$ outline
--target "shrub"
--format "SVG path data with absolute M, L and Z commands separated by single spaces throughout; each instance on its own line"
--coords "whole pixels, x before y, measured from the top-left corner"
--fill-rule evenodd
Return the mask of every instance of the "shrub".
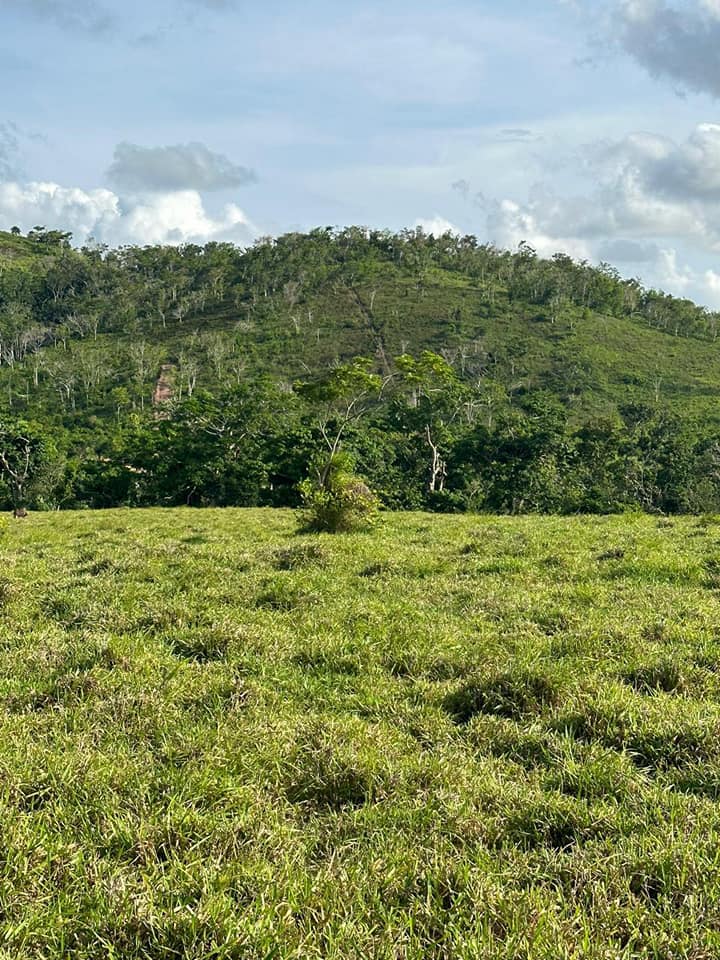
M 316 478 L 309 478 L 298 485 L 303 499 L 302 528 L 309 531 L 334 533 L 349 532 L 369 526 L 376 518 L 379 501 L 362 479 L 353 472 L 352 460 L 346 454 L 336 454 L 318 470 Z

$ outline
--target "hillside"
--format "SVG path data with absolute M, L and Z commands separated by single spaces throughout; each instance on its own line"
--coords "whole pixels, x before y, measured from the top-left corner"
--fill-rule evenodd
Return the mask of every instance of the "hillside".
M 375 356 L 380 368 L 400 353 L 441 352 L 467 377 L 486 376 L 498 381 L 510 394 L 545 389 L 586 410 L 661 398 L 686 414 L 718 419 L 718 370 L 717 317 L 682 300 L 651 293 L 643 298 L 635 281 L 623 282 L 613 271 L 580 266 L 563 257 L 544 262 L 526 251 L 513 255 L 447 238 L 436 240 L 412 232 L 400 237 L 354 231 L 288 236 L 246 252 L 224 244 L 181 248 L 128 248 L 118 251 L 78 250 L 0 232 L 0 318 L 3 346 L 0 380 L 14 407 L 55 415 L 71 407 L 73 419 L 106 411 L 113 388 L 127 387 L 135 403 L 148 402 L 161 364 L 171 364 L 178 394 L 192 386 L 214 388 L 221 381 L 250 374 L 269 374 L 291 380 L 355 355 Z M 46 335 L 39 344 L 23 345 L 22 322 L 42 327 Z M 148 354 L 147 371 L 133 369 L 132 352 L 144 341 Z M 63 392 L 59 368 L 76 373 L 76 382 Z M 86 366 L 98 365 L 88 390 Z M 12 338 L 21 340 L 12 357 Z M 585 296 L 575 297 L 574 282 Z
M 244 252 L 230 245 L 74 250 L 65 234 L 38 229 L 25 237 L 0 232 L 0 397 L 6 414 L 25 417 L 53 429 L 67 455 L 84 460 L 112 455 L 110 435 L 140 420 L 153 421 L 153 401 L 162 400 L 163 419 L 192 397 L 224 395 L 267 380 L 288 397 L 295 381 L 322 377 L 338 363 L 366 355 L 380 374 L 397 384 L 396 356 L 440 354 L 466 392 L 461 415 L 492 430 L 499 419 L 550 404 L 571 430 L 601 416 L 635 425 L 657 416 L 675 418 L 692 437 L 709 437 L 720 426 L 720 350 L 717 315 L 622 278 L 608 265 L 595 268 L 560 255 L 543 261 L 526 245 L 513 254 L 478 244 L 474 238 L 432 238 L 414 230 L 395 235 L 352 228 L 341 231 L 323 229 L 261 242 Z M 389 407 L 375 426 L 386 435 L 397 415 Z M 419 505 L 424 501 L 405 497 L 398 505 Z M 298 471 L 276 464 L 275 474 Z M 458 407 L 444 422 L 460 419 Z M 365 449 L 366 472 L 374 468 Z M 303 426 L 312 432 L 312 417 Z

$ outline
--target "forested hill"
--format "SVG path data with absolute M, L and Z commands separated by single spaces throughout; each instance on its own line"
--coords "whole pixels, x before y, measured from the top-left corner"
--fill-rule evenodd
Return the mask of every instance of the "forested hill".
M 499 423 L 553 421 L 570 437 L 604 417 L 612 430 L 636 431 L 639 423 L 661 422 L 706 445 L 720 426 L 719 315 L 623 278 L 609 265 L 593 266 L 561 255 L 541 260 L 527 244 L 512 253 L 479 244 L 474 237 L 431 237 L 419 231 L 385 232 L 322 229 L 261 241 L 246 251 L 225 243 L 177 247 L 72 248 L 68 234 L 37 228 L 26 235 L 0 232 L 0 413 L 29 420 L 52 433 L 54 446 L 91 492 L 82 493 L 75 478 L 63 502 L 125 502 L 131 495 L 126 474 L 113 494 L 102 464 L 132 468 L 136 476 L 149 477 L 148 435 L 191 434 L 191 402 L 233 404 L 241 393 L 285 397 L 274 409 L 279 420 L 293 416 L 310 449 L 318 433 L 318 418 L 292 387 L 298 380 L 314 381 L 353 357 L 363 356 L 386 382 L 385 403 L 372 408 L 363 422 L 387 440 L 393 429 L 406 439 L 424 432 L 402 419 L 423 392 L 401 392 L 411 381 L 395 361 L 401 354 L 418 359 L 429 351 L 441 358 L 452 376 L 457 403 L 445 412 L 447 479 L 442 493 L 455 489 L 460 503 L 459 465 L 453 480 L 452 455 L 468 457 L 471 431 L 497 432 Z M 355 436 L 354 448 L 367 474 L 375 471 L 386 500 L 402 505 L 426 505 L 427 497 L 394 494 L 392 478 L 408 471 Z M 167 502 L 236 502 L 239 496 L 205 490 L 201 481 L 168 495 Z M 302 474 L 302 464 L 265 463 L 264 490 Z M 424 465 L 412 467 L 422 491 Z M 165 503 L 157 491 L 136 496 Z M 148 461 L 138 467 L 142 444 Z M 127 450 L 130 433 L 138 449 Z M 436 384 L 426 398 L 444 391 Z M 86 477 L 94 470 L 96 490 Z

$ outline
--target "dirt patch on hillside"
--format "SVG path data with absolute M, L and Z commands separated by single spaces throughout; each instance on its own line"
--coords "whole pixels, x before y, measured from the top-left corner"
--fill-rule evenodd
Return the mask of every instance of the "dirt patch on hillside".
M 174 364 L 163 364 L 160 368 L 152 397 L 152 402 L 153 406 L 160 406 L 171 400 L 173 395 L 172 380 L 172 375 L 174 368 Z

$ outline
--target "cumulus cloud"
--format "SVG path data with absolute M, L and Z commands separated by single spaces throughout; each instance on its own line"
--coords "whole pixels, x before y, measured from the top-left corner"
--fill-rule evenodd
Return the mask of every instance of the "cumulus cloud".
M 191 190 L 164 193 L 129 202 L 107 189 L 86 190 L 45 182 L 22 183 L 8 182 L 0 184 L 0 224 L 6 228 L 15 223 L 26 230 L 37 224 L 72 231 L 76 241 L 83 242 L 90 236 L 113 246 L 124 244 L 178 244 L 186 242 L 205 242 L 209 240 L 230 240 L 243 245 L 252 242 L 259 232 L 238 206 L 227 204 L 220 215 L 215 217 L 208 213 L 199 194 Z
M 590 246 L 577 230 L 577 225 L 564 209 L 567 202 L 551 198 L 549 194 L 544 194 L 542 198 L 537 197 L 522 204 L 508 198 L 491 204 L 487 220 L 487 231 L 493 242 L 500 247 L 514 249 L 523 241 L 530 243 L 541 256 L 549 256 L 561 250 L 581 259 L 588 258 L 590 254 Z
M 108 176 L 113 184 L 126 191 L 145 192 L 184 190 L 219 190 L 235 188 L 253 181 L 257 178 L 252 170 L 234 163 L 222 154 L 212 152 L 204 144 L 197 142 L 159 147 L 145 147 L 126 142 L 116 145 L 113 161 L 108 171 Z
M 612 7 L 610 28 L 616 43 L 653 76 L 667 78 L 686 89 L 720 97 L 720 0 L 689 0 L 685 2 L 662 0 L 622 0 Z
M 428 234 L 435 237 L 440 237 L 448 233 L 460 236 L 462 231 L 449 221 L 440 215 L 435 215 L 433 218 L 425 219 L 420 218 L 415 221 L 414 226 L 422 229 L 424 233 Z
M 92 0 L 0 0 L 0 10 L 5 9 L 17 10 L 71 31 L 80 30 L 95 35 L 106 34 L 115 23 L 113 16 L 100 4 Z
M 684 142 L 676 143 L 668 138 L 646 134 L 635 134 L 618 141 L 587 148 L 588 161 L 600 184 L 600 199 L 605 212 L 618 231 L 633 235 L 682 236 L 707 249 L 720 250 L 720 124 L 705 123 L 698 126 Z
M 720 124 L 704 123 L 697 126 L 685 142 L 677 144 L 668 138 L 649 134 L 634 134 L 622 140 L 592 149 L 591 163 L 617 167 L 619 171 L 631 169 L 635 171 L 646 191 L 672 200 L 710 202 L 720 201 Z
M 544 257 L 560 251 L 595 262 L 603 260 L 640 272 L 645 282 L 720 308 L 720 273 L 697 266 L 704 261 L 712 264 L 720 251 L 720 124 L 699 124 L 683 142 L 652 134 L 636 133 L 618 140 L 589 144 L 581 150 L 583 168 L 591 183 L 578 195 L 558 194 L 546 185 L 535 186 L 524 200 L 505 198 L 487 204 L 487 238 L 500 246 L 514 248 L 522 241 L 530 243 Z
M 654 272 L 660 281 L 658 285 L 672 290 L 676 295 L 689 297 L 714 309 L 720 309 L 720 274 L 711 269 L 698 270 L 687 264 L 681 264 L 676 250 L 671 248 L 660 250 Z
M 594 181 L 585 196 L 558 195 L 547 187 L 537 186 L 523 203 L 507 198 L 491 205 L 488 217 L 488 228 L 493 239 L 502 245 L 513 246 L 524 239 L 544 253 L 562 249 L 579 256 L 591 256 L 615 243 L 615 259 L 647 261 L 652 245 L 643 254 L 637 245 L 680 240 L 706 252 L 720 252 L 720 124 L 701 124 L 681 144 L 657 135 L 634 134 L 620 140 L 591 145 L 583 149 L 586 170 Z

